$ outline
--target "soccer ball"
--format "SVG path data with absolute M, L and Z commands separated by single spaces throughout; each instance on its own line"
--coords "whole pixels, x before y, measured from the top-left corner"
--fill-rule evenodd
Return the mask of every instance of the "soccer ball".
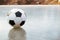
M 13 9 L 9 11 L 8 16 L 8 21 L 11 26 L 15 27 L 19 27 L 24 25 L 26 20 L 26 16 L 24 11 L 21 9 Z

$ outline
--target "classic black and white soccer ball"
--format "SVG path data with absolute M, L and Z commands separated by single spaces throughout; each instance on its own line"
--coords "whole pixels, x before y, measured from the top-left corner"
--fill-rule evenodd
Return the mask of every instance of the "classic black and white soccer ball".
M 26 18 L 25 12 L 21 9 L 13 9 L 11 10 L 10 10 L 8 14 L 9 14 L 8 17 L 8 21 L 10 25 L 14 27 L 15 26 L 16 27 L 23 26 L 25 24 Z

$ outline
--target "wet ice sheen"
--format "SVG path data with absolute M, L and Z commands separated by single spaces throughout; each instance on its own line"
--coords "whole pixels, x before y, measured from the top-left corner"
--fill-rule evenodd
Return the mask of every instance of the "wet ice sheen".
M 60 10 L 60 7 L 57 6 L 46 6 L 46 7 L 39 7 L 39 6 L 36 6 L 36 7 L 17 7 L 17 8 L 20 8 L 23 9 L 26 12 L 26 15 L 27 15 L 27 21 L 26 21 L 26 24 L 22 27 L 26 31 L 26 40 L 60 40 L 59 36 L 60 37 L 60 29 L 59 28 L 60 28 L 60 11 L 59 10 Z M 9 38 L 8 38 L 9 31 L 13 28 L 8 24 L 7 19 L 6 19 L 5 14 L 6 14 L 6 12 L 8 12 L 9 10 L 12 9 L 13 7 L 12 8 L 11 7 L 0 7 L 0 8 L 2 8 L 0 9 L 0 13 L 2 13 L 0 17 L 0 40 L 8 40 Z M 3 10 L 7 9 L 6 11 Z M 1 9 L 3 9 L 1 10 Z M 5 14 L 4 14 L 5 13 Z

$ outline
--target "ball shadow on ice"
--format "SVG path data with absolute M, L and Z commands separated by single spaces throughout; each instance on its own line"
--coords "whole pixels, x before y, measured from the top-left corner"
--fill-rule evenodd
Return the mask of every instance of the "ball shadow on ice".
M 26 33 L 24 29 L 22 28 L 12 28 L 9 32 L 9 36 L 8 34 L 9 40 L 26 40 Z

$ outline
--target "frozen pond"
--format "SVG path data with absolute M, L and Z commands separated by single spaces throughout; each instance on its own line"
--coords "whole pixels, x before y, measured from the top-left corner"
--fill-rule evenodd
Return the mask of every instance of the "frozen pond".
M 26 12 L 27 18 L 27 20 L 25 24 L 22 28 L 22 30 L 23 28 L 26 33 L 25 36 L 26 34 L 26 40 L 60 40 L 60 6 L 19 6 L 15 7 L 17 6 L 11 7 L 6 6 L 2 7 L 1 5 L 0 10 L 0 40 L 8 40 L 9 39 L 8 36 L 9 33 L 12 28 L 9 24 L 8 24 L 6 15 L 10 9 L 11 10 L 13 8 L 18 8 L 22 9 Z M 23 31 L 22 33 L 24 33 Z

